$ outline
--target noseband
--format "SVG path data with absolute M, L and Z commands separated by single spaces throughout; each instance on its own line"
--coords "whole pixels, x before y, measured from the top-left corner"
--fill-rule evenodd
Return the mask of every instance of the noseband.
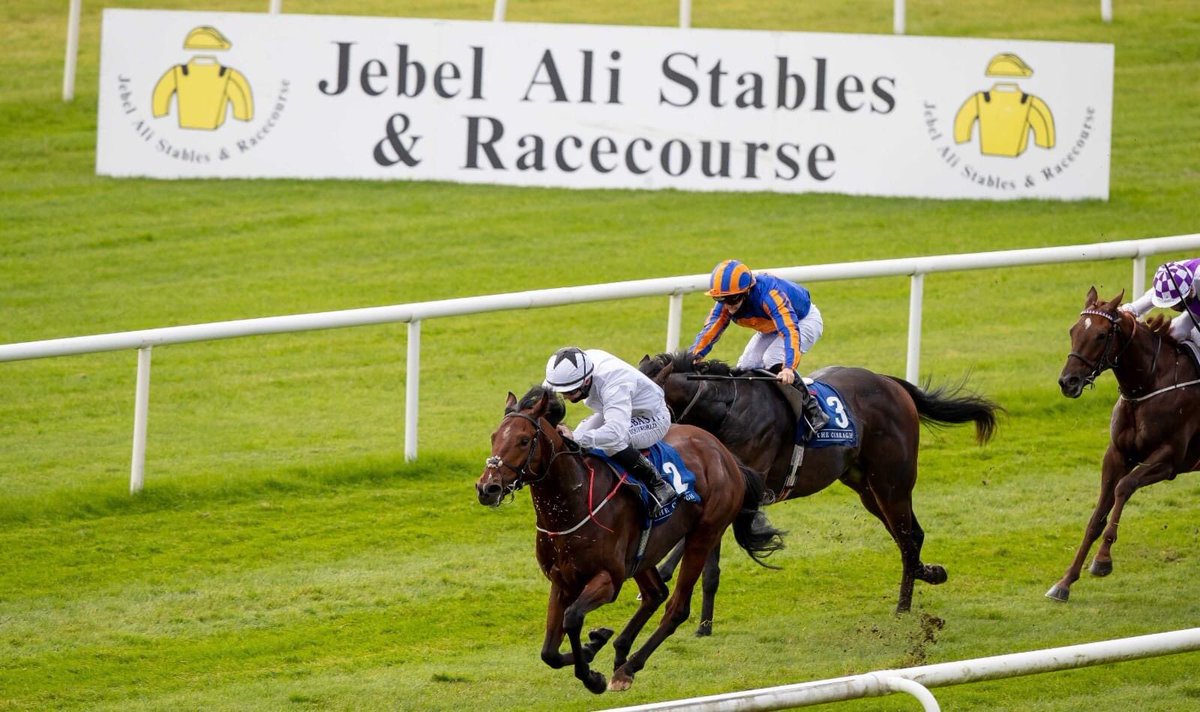
M 1133 340 L 1132 335 L 1116 354 L 1110 358 L 1110 353 L 1116 346 L 1116 335 L 1119 331 L 1120 318 L 1107 312 L 1089 308 L 1080 313 L 1080 317 L 1088 315 L 1100 317 L 1110 322 L 1110 326 L 1105 336 L 1104 347 L 1098 360 L 1094 362 L 1076 351 L 1069 352 L 1068 359 L 1073 357 L 1079 360 L 1086 366 L 1092 370 L 1084 379 L 1086 385 L 1094 387 L 1094 382 L 1104 370 L 1116 368 L 1119 364 L 1119 360 Z M 1133 326 L 1136 331 L 1136 318 Z
M 564 454 L 581 454 L 577 449 L 572 449 L 569 444 L 562 450 L 557 450 L 552 441 L 541 426 L 539 420 L 520 412 L 512 412 L 505 415 L 505 419 L 516 417 L 524 419 L 533 425 L 535 434 L 523 462 L 520 467 L 516 467 L 506 462 L 498 455 L 489 456 L 485 462 L 485 470 L 504 467 L 516 473 L 517 477 L 506 489 L 505 494 L 512 494 L 526 485 L 536 484 L 544 480 L 548 475 L 555 459 Z M 550 458 L 543 473 L 534 473 L 531 468 L 538 449 L 539 443 L 543 438 L 550 452 Z

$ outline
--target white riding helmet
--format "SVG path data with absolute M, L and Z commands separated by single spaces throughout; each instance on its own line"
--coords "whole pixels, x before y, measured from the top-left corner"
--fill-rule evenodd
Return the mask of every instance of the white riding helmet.
M 589 356 L 582 350 L 576 347 L 564 347 L 555 352 L 549 359 L 546 366 L 546 376 L 543 385 L 553 391 L 562 393 L 572 391 L 582 386 L 585 380 L 592 374 L 594 366 Z

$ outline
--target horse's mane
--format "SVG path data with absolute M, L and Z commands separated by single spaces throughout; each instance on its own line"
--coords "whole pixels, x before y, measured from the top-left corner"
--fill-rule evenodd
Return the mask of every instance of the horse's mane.
M 1143 323 L 1151 333 L 1164 338 L 1172 345 L 1177 343 L 1175 339 L 1170 335 L 1170 324 L 1172 319 L 1161 313 L 1154 315 Z
M 561 423 L 566 413 L 566 406 L 558 393 L 542 385 L 534 385 L 520 400 L 518 404 L 518 410 L 526 410 L 531 409 L 544 399 L 548 399 L 548 405 L 546 410 L 545 417 L 552 426 L 556 426 Z
M 719 360 L 706 360 L 695 362 L 691 353 L 686 351 L 677 351 L 670 353 L 662 353 L 650 359 L 657 367 L 654 372 L 660 371 L 668 365 L 672 365 L 673 373 L 693 373 L 715 375 L 733 375 L 736 371 L 731 365 Z

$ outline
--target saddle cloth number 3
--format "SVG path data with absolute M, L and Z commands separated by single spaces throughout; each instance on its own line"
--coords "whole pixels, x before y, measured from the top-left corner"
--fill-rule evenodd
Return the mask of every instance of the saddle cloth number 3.
M 839 397 L 832 395 L 825 398 L 826 404 L 835 411 L 834 424 L 839 428 L 845 428 L 849 426 L 850 422 L 843 403 Z

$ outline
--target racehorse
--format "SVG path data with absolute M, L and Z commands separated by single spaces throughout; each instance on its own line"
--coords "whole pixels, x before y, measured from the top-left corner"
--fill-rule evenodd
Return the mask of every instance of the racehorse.
M 654 650 L 689 617 L 692 592 L 710 553 L 731 523 L 737 541 L 756 562 L 782 547 L 781 532 L 757 520 L 763 485 L 758 475 L 743 466 L 715 437 L 698 428 L 673 425 L 663 440 L 675 448 L 694 477 L 701 504 L 681 501 L 665 523 L 655 526 L 643 542 L 644 509 L 623 481 L 604 461 L 581 451 L 578 445 L 562 436 L 556 428 L 565 415 L 565 406 L 556 393 L 537 385 L 519 401 L 509 392 L 503 419 L 492 437 L 492 451 L 476 484 L 479 503 L 493 507 L 528 484 L 536 516 L 536 557 L 551 585 L 542 660 L 555 670 L 570 664 L 587 689 L 598 694 L 605 691 L 605 676 L 588 665 L 614 632 L 608 628 L 592 630 L 585 645 L 580 639 L 585 614 L 616 599 L 625 579 L 634 578 L 640 592 L 640 606 L 614 642 L 615 660 L 610 690 L 627 690 Z M 658 627 L 640 649 L 628 655 L 636 636 L 669 593 L 654 564 L 681 540 L 685 549 L 677 583 Z M 564 632 L 569 639 L 570 653 L 559 652 Z
M 978 443 L 987 443 L 996 428 L 998 405 L 980 396 L 961 393 L 963 386 L 925 391 L 900 378 L 878 374 L 862 368 L 827 367 L 809 375 L 836 388 L 845 410 L 834 419 L 854 422 L 860 435 L 857 446 L 807 448 L 793 482 L 789 485 L 797 419 L 778 383 L 772 380 L 739 380 L 728 365 L 716 360 L 693 362 L 691 354 L 681 352 L 644 358 L 638 367 L 664 389 L 674 422 L 694 424 L 714 434 L 752 470 L 767 473 L 768 503 L 812 495 L 838 480 L 857 492 L 864 507 L 881 521 L 900 549 L 903 568 L 896 613 L 910 610 L 915 579 L 938 585 L 948 579 L 943 566 L 921 562 L 924 533 L 912 508 L 912 491 L 916 480 L 920 424 L 939 425 L 975 422 Z M 715 591 L 718 583 L 705 581 L 705 614 L 711 614 L 707 591 Z M 711 617 L 706 617 L 696 635 L 711 633 Z M 694 375 L 715 376 L 726 380 L 695 380 Z M 719 567 L 710 564 L 709 571 L 719 577 Z
M 1070 585 L 1079 579 L 1084 560 L 1096 539 L 1103 537 L 1089 570 L 1095 576 L 1107 576 L 1113 569 L 1111 547 L 1116 540 L 1122 510 L 1135 490 L 1200 468 L 1200 372 L 1185 348 L 1169 336 L 1170 321 L 1159 314 L 1143 324 L 1132 314 L 1117 309 L 1124 296 L 1124 291 L 1105 303 L 1099 300 L 1094 286 L 1088 292 L 1080 317 L 1070 330 L 1071 349 L 1058 382 L 1063 395 L 1075 399 L 1106 370 L 1113 370 L 1120 394 L 1109 422 L 1110 442 L 1103 459 L 1099 499 L 1085 529 L 1082 542 L 1063 577 L 1046 594 L 1051 600 L 1068 601 Z

